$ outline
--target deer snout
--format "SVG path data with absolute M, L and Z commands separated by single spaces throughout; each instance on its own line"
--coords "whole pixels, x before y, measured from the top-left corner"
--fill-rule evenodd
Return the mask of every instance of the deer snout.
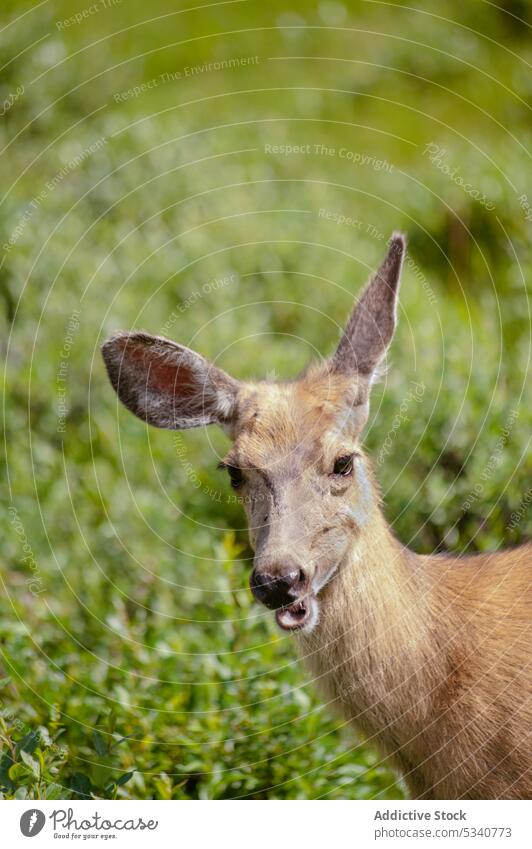
M 304 569 L 293 565 L 287 570 L 282 571 L 275 567 L 267 571 L 262 569 L 255 568 L 250 578 L 251 591 L 256 599 L 270 609 L 277 609 L 291 604 L 304 593 L 307 583 L 307 579 Z

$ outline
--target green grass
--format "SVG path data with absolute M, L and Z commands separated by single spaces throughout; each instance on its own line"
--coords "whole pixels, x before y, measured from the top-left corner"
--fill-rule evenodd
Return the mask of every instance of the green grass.
M 99 357 L 99 344 L 115 328 L 141 327 L 193 346 L 239 377 L 294 376 L 313 354 L 331 351 L 357 291 L 382 255 L 387 235 L 398 227 L 408 232 L 411 260 L 404 273 L 400 324 L 386 381 L 375 389 L 366 442 L 377 463 L 388 517 L 399 537 L 418 551 L 491 549 L 530 536 L 530 409 L 525 392 L 529 372 L 530 326 L 526 286 L 532 267 L 524 194 L 529 174 L 531 78 L 519 56 L 530 60 L 526 2 L 505 4 L 514 17 L 486 5 L 478 21 L 471 3 L 440 2 L 437 17 L 377 4 L 274 3 L 235 3 L 144 23 L 146 4 L 121 4 L 62 31 L 55 25 L 81 8 L 70 3 L 46 4 L 2 33 L 3 99 L 25 85 L 0 122 L 3 174 L 0 233 L 2 249 L 0 318 L 5 359 L 6 438 L 1 602 L 0 787 L 5 798 L 115 797 L 122 798 L 401 798 L 402 789 L 381 759 L 323 706 L 296 660 L 292 642 L 277 631 L 269 613 L 252 604 L 248 588 L 249 555 L 241 510 L 215 467 L 226 438 L 208 430 L 178 434 L 150 430 L 118 406 Z M 184 68 L 244 55 L 260 57 L 258 63 L 186 76 L 120 102 L 115 94 Z M 490 199 L 494 210 L 477 201 L 423 153 L 431 142 L 445 148 L 444 162 Z M 282 156 L 265 145 L 309 145 L 310 152 Z M 149 5 L 153 19 L 170 9 L 161 2 Z M 26 7 L 9 2 L 6 22 Z M 357 165 L 342 150 L 373 158 Z M 410 398 L 414 382 L 424 387 L 420 401 Z

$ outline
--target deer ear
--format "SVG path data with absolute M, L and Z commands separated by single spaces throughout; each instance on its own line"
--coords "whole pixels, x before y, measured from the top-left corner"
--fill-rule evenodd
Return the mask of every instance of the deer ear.
M 120 333 L 106 341 L 102 348 L 102 353 L 110 380 L 122 403 L 137 416 L 146 422 L 159 428 L 184 429 L 214 423 L 229 424 L 235 414 L 238 382 L 193 351 L 164 338 L 150 335 L 140 332 Z
M 366 286 L 349 320 L 331 364 L 332 370 L 341 373 L 355 372 L 366 377 L 371 381 L 385 355 L 394 334 L 396 323 L 396 313 L 400 276 L 406 244 L 404 236 L 395 232 L 391 237 L 387 254 L 379 269 Z

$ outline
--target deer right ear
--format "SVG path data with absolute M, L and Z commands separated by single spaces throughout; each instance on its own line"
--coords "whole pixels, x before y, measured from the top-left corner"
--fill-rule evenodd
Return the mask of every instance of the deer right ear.
M 238 382 L 193 351 L 162 337 L 153 336 L 140 332 L 120 333 L 106 341 L 102 348 L 102 353 L 110 380 L 122 403 L 137 416 L 146 422 L 159 428 L 176 429 L 185 429 L 215 423 L 228 426 L 235 417 Z
M 371 382 L 374 378 L 391 342 L 395 330 L 398 295 L 402 264 L 406 246 L 404 235 L 395 232 L 391 237 L 387 254 L 378 270 L 366 286 L 351 316 L 332 361 L 332 369 L 337 372 L 346 373 L 354 372 L 365 377 Z

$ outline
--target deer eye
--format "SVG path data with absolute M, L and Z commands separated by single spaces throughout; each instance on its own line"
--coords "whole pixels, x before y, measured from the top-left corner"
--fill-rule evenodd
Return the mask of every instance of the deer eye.
M 242 484 L 244 480 L 242 470 L 237 467 L 231 466 L 226 466 L 230 479 L 231 486 L 235 489 L 238 489 Z
M 353 468 L 353 454 L 343 455 L 337 458 L 334 463 L 333 472 L 334 475 L 347 476 L 351 475 Z

